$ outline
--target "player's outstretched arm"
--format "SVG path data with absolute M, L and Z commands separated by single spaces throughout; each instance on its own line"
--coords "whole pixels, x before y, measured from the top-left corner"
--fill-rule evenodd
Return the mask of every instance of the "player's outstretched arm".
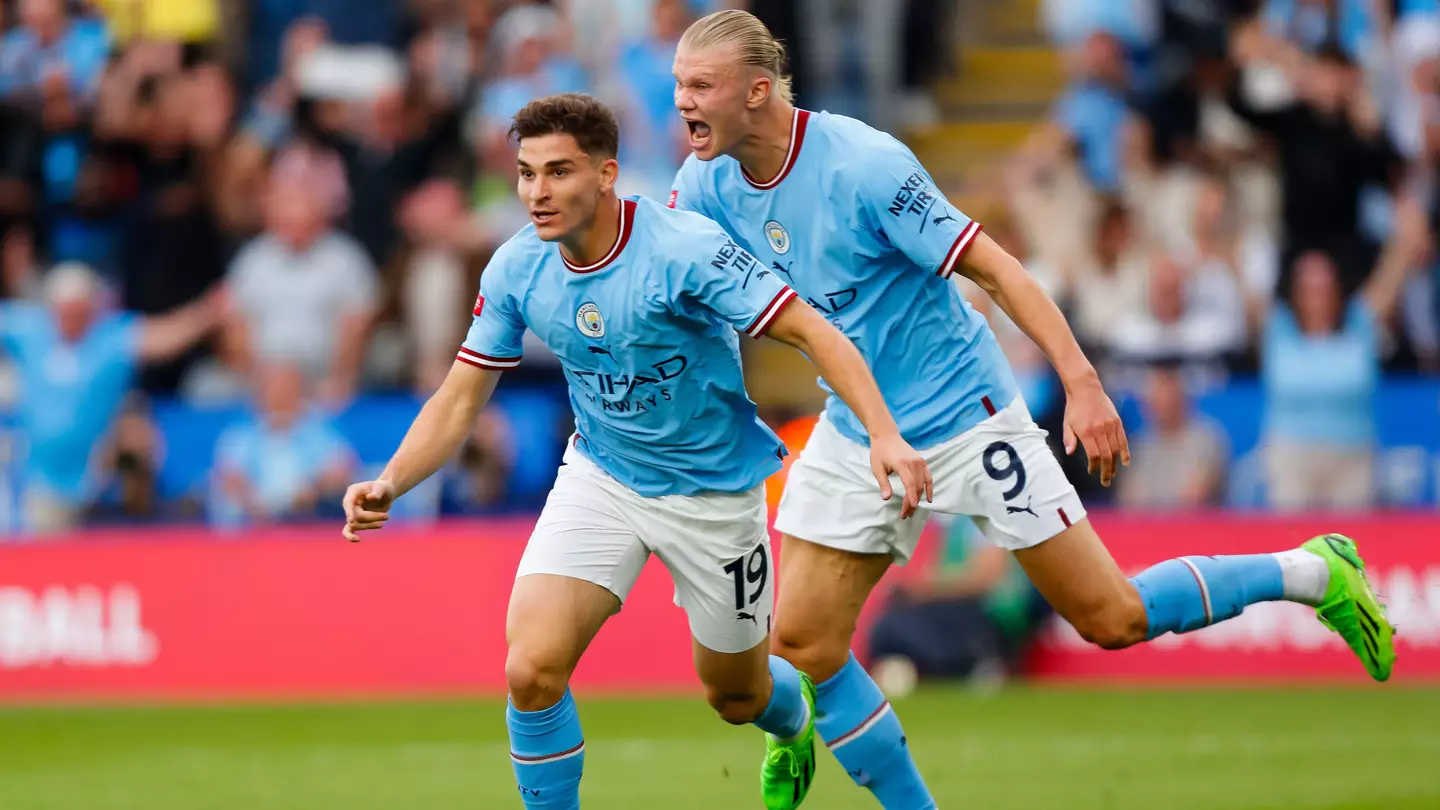
M 933 485 L 930 472 L 922 456 L 905 442 L 862 355 L 842 333 L 806 304 L 796 301 L 782 310 L 768 327 L 767 335 L 797 348 L 813 362 L 832 389 L 853 410 L 864 426 L 871 441 L 871 464 L 884 500 L 888 500 L 893 493 L 888 480 L 891 473 L 898 474 L 906 492 L 901 517 L 909 517 L 919 505 L 922 493 L 928 502 L 933 502 Z
M 1075 451 L 1078 441 L 1085 449 L 1091 474 L 1099 473 L 1103 484 L 1108 487 L 1113 480 L 1117 466 L 1130 464 L 1130 456 L 1127 437 L 1115 407 L 1104 391 L 1097 373 L 1082 351 L 1061 311 L 1018 261 L 1007 253 L 987 235 L 980 233 L 964 257 L 960 272 L 978 284 L 1045 353 L 1061 379 L 1067 395 L 1067 407 L 1064 425 L 1064 443 L 1067 454 Z
M 433 474 L 449 459 L 456 454 L 473 427 L 480 411 L 490 399 L 501 373 L 481 368 L 457 360 L 440 388 L 426 403 L 412 424 L 398 449 L 378 479 L 352 485 L 346 492 L 343 504 L 346 516 L 344 536 L 352 542 L 359 541 L 358 532 L 381 528 L 388 519 L 388 511 L 394 500 Z

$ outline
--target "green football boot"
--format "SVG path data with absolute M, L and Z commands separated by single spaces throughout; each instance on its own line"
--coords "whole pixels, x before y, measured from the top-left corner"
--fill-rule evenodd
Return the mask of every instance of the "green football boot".
M 767 810 L 790 810 L 799 807 L 808 794 L 816 770 L 815 738 L 816 689 L 812 680 L 803 673 L 799 673 L 803 695 L 809 711 L 809 718 L 803 732 L 790 743 L 782 743 L 773 735 L 767 733 L 767 752 L 761 775 L 763 799 Z
M 1318 618 L 1325 626 L 1338 633 L 1364 664 L 1371 677 L 1382 682 L 1390 677 L 1396 657 L 1393 638 L 1395 630 L 1386 617 L 1385 610 L 1364 574 L 1365 565 L 1353 540 L 1340 534 L 1327 534 L 1311 539 L 1301 547 L 1322 557 L 1330 569 L 1330 578 L 1323 602 L 1317 609 Z

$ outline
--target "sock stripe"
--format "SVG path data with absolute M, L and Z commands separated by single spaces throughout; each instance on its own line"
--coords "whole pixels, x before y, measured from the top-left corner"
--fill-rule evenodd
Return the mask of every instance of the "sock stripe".
M 1214 619 L 1212 604 L 1209 589 L 1205 579 L 1198 567 L 1191 560 L 1182 557 L 1178 559 L 1190 570 L 1197 582 L 1201 595 L 1205 618 L 1205 622 L 1207 626 L 1213 623 Z
M 531 766 L 550 763 L 559 761 L 577 756 L 584 752 L 585 744 L 583 739 L 578 745 L 566 751 L 551 755 L 531 756 L 524 756 L 511 752 L 511 759 L 518 764 Z
M 833 751 L 861 736 L 872 728 L 887 714 L 893 711 L 890 702 L 886 701 L 856 727 L 827 743 L 828 747 Z

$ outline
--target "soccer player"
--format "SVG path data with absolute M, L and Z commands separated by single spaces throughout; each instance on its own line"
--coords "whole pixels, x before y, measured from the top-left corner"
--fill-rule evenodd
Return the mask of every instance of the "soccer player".
M 504 370 L 518 366 L 527 327 L 561 359 L 577 424 L 558 477 L 520 563 L 507 617 L 508 728 L 519 791 L 527 808 L 577 808 L 585 745 L 568 681 L 581 655 L 609 616 L 617 612 L 651 552 L 672 572 L 677 602 L 688 614 L 696 669 L 715 710 L 730 724 L 752 723 L 768 733 L 762 783 L 768 808 L 790 808 L 803 800 L 814 774 L 814 685 L 785 660 L 768 654 L 774 582 L 763 481 L 780 467 L 785 447 L 760 420 L 743 386 L 737 330 L 790 343 L 810 357 L 874 438 L 870 454 L 881 497 L 869 490 L 861 498 L 891 497 L 890 474 L 899 475 L 913 512 L 930 483 L 923 459 L 903 440 L 863 359 L 844 336 L 710 220 L 653 202 L 616 197 L 618 127 L 610 110 L 588 96 L 565 94 L 534 100 L 515 116 L 510 134 L 518 141 L 518 190 L 533 222 L 498 249 L 482 276 L 472 326 L 446 381 L 424 407 L 379 479 L 352 486 L 345 495 L 346 538 L 383 526 L 390 503 L 434 472 L 459 448 Z
M 937 485 L 922 509 L 972 516 L 994 542 L 1012 551 L 1042 594 L 1086 639 L 1107 649 L 1123 648 L 1171 632 L 1191 631 L 1238 615 L 1248 603 L 1285 599 L 1317 606 L 1321 620 L 1339 632 L 1377 681 L 1388 678 L 1394 658 L 1391 626 L 1365 579 L 1354 542 L 1335 534 L 1314 538 L 1301 548 L 1275 554 L 1171 559 L 1128 580 L 1111 558 L 1030 415 L 988 325 L 967 306 L 951 278 L 957 272 L 977 282 L 1048 355 L 1067 391 L 1064 442 L 1067 453 L 1083 445 L 1091 469 L 1107 486 L 1130 455 L 1121 420 L 1057 307 L 1019 264 L 946 200 L 910 151 L 896 139 L 849 118 L 794 108 L 783 71 L 784 50 L 762 23 L 743 11 L 723 11 L 697 21 L 681 39 L 675 60 L 676 106 L 689 127 L 692 153 L 678 174 L 669 204 L 706 215 L 717 222 L 851 338 L 869 362 L 906 439 L 925 455 Z M 923 521 L 902 521 L 894 504 L 860 497 L 865 488 L 867 432 L 846 404 L 832 396 L 808 443 L 791 468 L 775 523 L 785 536 L 774 650 L 816 680 L 819 733 L 856 782 L 870 789 L 886 808 L 909 810 L 935 806 L 910 757 L 900 722 L 848 649 L 860 608 L 888 567 L 911 556 Z

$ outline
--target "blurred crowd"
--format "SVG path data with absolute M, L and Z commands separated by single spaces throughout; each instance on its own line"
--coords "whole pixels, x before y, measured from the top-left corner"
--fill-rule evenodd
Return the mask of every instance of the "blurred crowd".
M 622 193 L 664 198 L 687 149 L 673 104 L 673 46 L 693 19 L 723 6 L 746 5 L 792 43 L 804 3 L 787 0 L 553 0 L 3 0 L 0 10 L 0 409 L 15 430 L 0 452 L 19 482 L 18 524 L 33 532 L 61 531 L 88 520 L 209 519 L 237 526 L 322 515 L 358 463 L 334 417 L 377 390 L 422 397 L 439 385 L 467 326 L 478 277 L 491 250 L 528 221 L 514 193 L 513 149 L 506 137 L 511 115 L 532 98 L 561 91 L 587 91 L 611 103 L 622 122 Z M 239 407 L 244 413 L 217 438 L 204 484 L 177 494 L 158 485 L 167 450 L 152 408 L 175 401 L 197 409 Z M 460 509 L 502 505 L 517 449 L 506 414 L 492 409 L 481 417 L 445 488 Z M 554 358 L 532 345 L 517 377 L 554 384 Z M 843 2 L 820 1 L 853 23 L 876 16 Z M 915 70 L 891 83 L 921 83 Z
M 616 107 L 622 123 L 622 192 L 664 198 L 686 149 L 671 98 L 673 46 L 691 19 L 725 5 L 747 5 L 788 42 L 802 105 L 856 115 L 897 132 L 940 115 L 927 86 L 949 63 L 948 22 L 967 1 L 716 0 L 3 0 L 0 14 L 0 413 L 10 413 L 24 447 L 0 450 L 21 459 L 21 523 L 32 531 L 63 530 L 88 520 L 206 519 L 231 526 L 325 515 L 361 462 L 335 420 L 363 391 L 425 396 L 450 368 L 488 252 L 527 221 L 515 197 L 508 118 L 532 97 L 569 90 L 590 91 Z M 1440 154 L 1440 0 L 1042 0 L 1039 21 L 1072 75 L 1062 97 L 995 179 L 990 210 L 968 210 L 1056 296 L 1111 387 L 1142 402 L 1135 461 L 1115 494 L 1128 507 L 1189 508 L 1222 503 L 1231 455 L 1224 430 L 1196 413 L 1195 397 L 1256 373 L 1264 385 L 1267 492 L 1276 507 L 1366 506 L 1375 500 L 1373 396 L 1382 375 L 1440 369 L 1440 314 L 1435 291 L 1436 154 Z M 462 511 L 504 505 L 521 438 L 503 411 L 485 412 L 445 484 L 446 502 Z M 156 485 L 168 449 L 151 411 L 167 402 L 241 410 L 215 441 L 204 487 L 176 494 Z M 966 291 L 997 328 L 1040 420 L 1058 437 L 1063 398 L 1040 353 L 978 290 Z M 554 366 L 541 347 L 528 345 L 521 383 L 554 384 Z M 947 189 L 959 201 L 975 189 Z
M 1134 466 L 1119 479 L 1118 500 L 1136 508 L 1195 508 L 1223 503 L 1229 450 L 1223 430 L 1194 413 L 1193 400 L 1240 377 L 1258 375 L 1264 395 L 1263 466 L 1268 502 L 1279 509 L 1363 508 L 1376 503 L 1376 389 L 1384 375 L 1433 374 L 1440 366 L 1440 312 L 1434 244 L 1440 147 L 1440 3 L 1428 0 L 1042 0 L 1041 24 L 1069 71 L 1065 90 L 995 181 L 1002 202 L 985 216 L 991 235 L 1013 250 L 1064 307 L 1079 338 L 1113 390 L 1142 402 Z M 1024 378 L 1037 387 L 1031 409 L 1064 404 L 1046 396 L 1044 358 L 999 314 L 997 326 Z

